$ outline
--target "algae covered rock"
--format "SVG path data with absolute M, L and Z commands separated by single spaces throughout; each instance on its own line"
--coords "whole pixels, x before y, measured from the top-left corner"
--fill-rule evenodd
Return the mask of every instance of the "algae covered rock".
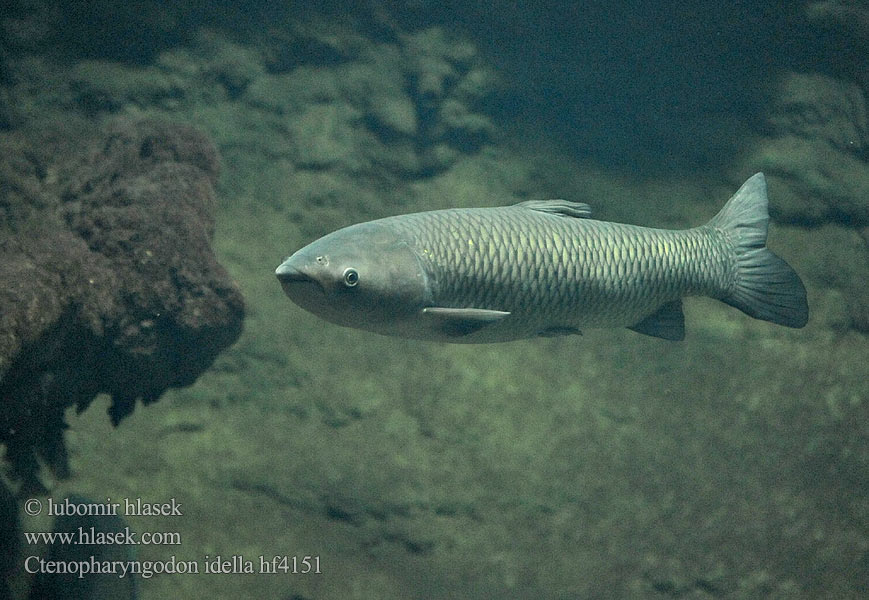
M 857 84 L 816 73 L 790 73 L 783 77 L 777 91 L 778 95 L 770 111 L 765 138 L 749 156 L 746 161 L 765 171 L 780 189 L 775 217 L 783 221 L 807 224 L 841 222 L 852 227 L 869 225 L 869 168 L 869 114 L 865 93 Z
M 353 32 L 343 33 L 340 24 L 287 33 L 289 46 L 301 48 L 298 53 L 275 62 L 266 55 L 266 73 L 253 79 L 240 101 L 278 116 L 275 128 L 288 134 L 283 141 L 277 133 L 270 141 L 276 152 L 288 152 L 301 168 L 332 169 L 347 172 L 379 171 L 408 177 L 438 173 L 455 164 L 462 154 L 473 153 L 498 133 L 493 121 L 479 108 L 498 87 L 497 77 L 486 67 L 472 43 L 450 37 L 442 28 L 435 27 L 408 34 L 397 34 L 388 41 L 372 41 Z
M 190 385 L 239 334 L 244 310 L 241 294 L 212 254 L 211 241 L 214 231 L 214 187 L 218 171 L 217 154 L 209 141 L 191 128 L 160 123 L 120 121 L 97 132 L 65 126 L 2 136 L 0 216 L 0 316 L 0 440 L 7 446 L 7 457 L 22 477 L 34 478 L 39 454 L 62 473 L 65 468 L 63 412 L 70 405 L 83 411 L 98 393 L 112 396 L 110 415 L 115 423 L 133 410 L 136 400 L 155 402 L 167 388 Z
M 806 9 L 809 17 L 828 26 L 832 24 L 842 28 L 857 40 L 864 40 L 869 39 L 869 7 L 861 0 L 820 0 L 809 4 Z

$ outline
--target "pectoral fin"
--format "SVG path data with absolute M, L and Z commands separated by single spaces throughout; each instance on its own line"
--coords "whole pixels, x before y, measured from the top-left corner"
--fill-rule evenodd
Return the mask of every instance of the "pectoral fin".
M 663 305 L 655 312 L 645 318 L 638 323 L 628 328 L 636 332 L 654 337 L 675 341 L 680 341 L 684 339 L 684 316 L 682 308 L 681 298 Z
M 509 312 L 485 309 L 466 308 L 428 307 L 423 309 L 423 314 L 426 318 L 431 319 L 436 329 L 451 337 L 461 337 L 475 332 L 502 319 L 510 314 Z

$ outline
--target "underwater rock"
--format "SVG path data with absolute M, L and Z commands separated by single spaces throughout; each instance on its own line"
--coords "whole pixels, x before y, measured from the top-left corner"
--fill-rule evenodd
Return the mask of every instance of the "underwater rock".
M 162 69 L 153 66 L 143 67 L 132 67 L 106 60 L 82 60 L 70 68 L 68 81 L 69 95 L 67 100 L 73 108 L 77 108 L 87 115 L 95 115 L 101 113 L 116 113 L 131 105 L 142 108 L 152 106 L 170 107 L 184 94 L 184 80 L 177 75 L 165 73 Z
M 841 151 L 857 153 L 869 145 L 869 115 L 867 111 L 867 101 L 859 87 L 852 83 L 816 73 L 791 73 L 784 77 L 779 87 L 779 97 L 769 121 L 777 133 L 823 140 Z
M 18 567 L 21 533 L 17 502 L 13 493 L 0 478 L 0 538 L 4 541 L 0 546 L 0 600 L 5 600 L 13 597 L 9 582 Z
M 275 136 L 273 145 L 257 135 L 257 152 L 268 143 L 270 154 L 287 155 L 302 169 L 331 170 L 353 173 L 377 171 L 387 175 L 411 176 L 430 175 L 447 169 L 465 154 L 473 154 L 498 133 L 495 125 L 479 106 L 498 88 L 498 80 L 470 42 L 449 36 L 442 28 L 434 27 L 407 34 L 400 33 L 386 42 L 374 42 L 334 25 L 312 28 L 305 33 L 306 47 L 341 47 L 341 60 L 317 60 L 318 52 L 299 51 L 295 57 L 284 57 L 278 70 L 266 60 L 265 71 L 249 81 L 239 99 L 253 109 L 271 113 L 276 120 L 275 129 L 284 134 Z
M 38 454 L 62 474 L 66 468 L 63 438 L 64 410 L 72 405 L 83 411 L 99 392 L 113 397 L 109 413 L 114 424 L 132 411 L 138 398 L 145 403 L 156 401 L 167 388 L 190 385 L 212 362 L 219 352 L 239 336 L 244 310 L 240 293 L 212 252 L 214 188 L 218 172 L 217 154 L 209 141 L 190 127 L 153 122 L 119 121 L 95 133 L 79 126 L 58 124 L 51 130 L 12 132 L 0 137 L 0 374 L 0 438 L 18 475 L 35 484 Z
M 362 38 L 353 30 L 339 26 L 335 28 L 338 23 L 320 24 L 315 20 L 311 21 L 302 18 L 301 22 L 290 20 L 283 23 L 284 27 L 272 27 L 262 41 L 265 67 L 269 73 L 276 74 L 290 72 L 302 65 L 325 67 L 335 66 L 350 60 Z
M 779 187 L 776 218 L 781 221 L 811 225 L 833 222 L 859 227 L 869 224 L 869 170 L 869 111 L 864 93 L 856 83 L 835 79 L 818 73 L 791 73 L 783 78 L 768 120 L 766 138 L 748 158 L 747 163 L 763 170 Z
M 373 172 L 386 179 L 425 176 L 443 172 L 466 155 L 473 154 L 496 137 L 498 130 L 484 108 L 499 87 L 499 80 L 472 43 L 435 26 L 410 33 L 395 32 L 379 40 L 367 38 L 340 22 L 324 22 L 295 27 L 270 39 L 263 49 L 241 45 L 217 30 L 202 29 L 189 33 L 190 45 L 161 44 L 147 54 L 153 59 L 144 62 L 121 60 L 102 51 L 80 52 L 84 58 L 61 70 L 34 59 L 14 56 L 8 76 L 37 81 L 50 90 L 30 102 L 16 102 L 15 94 L 26 94 L 25 88 L 0 91 L 0 130 L 43 118 L 46 109 L 62 109 L 91 118 L 162 111 L 194 111 L 199 123 L 209 123 L 218 142 L 274 157 L 286 158 L 302 169 L 356 174 Z M 221 135 L 226 128 L 224 113 L 230 105 L 250 127 L 243 134 Z M 12 94 L 7 102 L 2 93 Z
M 846 31 L 850 32 L 855 38 L 864 40 L 869 37 L 869 7 L 863 2 L 859 0 L 821 0 L 808 5 L 806 9 L 809 17 L 826 24 L 834 24 L 840 26 Z
M 356 138 L 353 133 L 354 109 L 343 103 L 308 105 L 303 112 L 288 123 L 288 128 L 296 150 L 294 158 L 296 163 L 302 167 L 315 170 L 324 169 L 339 165 L 351 171 L 355 170 L 359 161 L 356 149 Z
M 433 27 L 402 36 L 403 52 L 406 56 L 408 79 L 421 121 L 426 150 L 445 144 L 464 152 L 472 153 L 497 134 L 497 127 L 484 112 L 479 111 L 479 106 L 498 89 L 499 83 L 494 71 L 484 64 L 474 45 L 468 41 L 451 37 L 441 27 Z M 436 167 L 437 171 L 448 168 L 453 162 L 448 160 Z M 445 155 L 441 150 L 435 154 Z
M 166 70 L 171 72 L 174 68 L 195 75 L 200 67 L 206 80 L 216 83 L 224 88 L 229 98 L 234 99 L 240 96 L 254 80 L 263 74 L 264 69 L 258 52 L 231 42 L 213 31 L 203 30 L 196 35 L 197 53 L 208 58 L 201 68 L 198 62 L 184 50 L 173 53 L 165 53 L 157 60 L 163 62 Z M 178 61 L 179 55 L 184 56 L 184 61 Z
M 409 137 L 415 136 L 418 130 L 418 122 L 416 108 L 412 101 L 405 94 L 397 94 L 382 97 L 379 102 L 371 102 L 368 111 L 373 123 L 373 129 L 385 130 L 395 135 L 401 135 Z

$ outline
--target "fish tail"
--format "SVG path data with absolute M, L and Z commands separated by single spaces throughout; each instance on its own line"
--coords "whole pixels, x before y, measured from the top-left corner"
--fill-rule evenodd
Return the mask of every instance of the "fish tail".
M 790 265 L 766 248 L 769 218 L 766 180 L 761 172 L 748 179 L 730 199 L 718 214 L 710 220 L 707 226 L 727 232 L 735 244 L 738 265 L 735 285 L 728 295 L 719 299 L 755 318 L 794 328 L 802 328 L 808 321 L 808 307 L 805 287 L 797 274 Z

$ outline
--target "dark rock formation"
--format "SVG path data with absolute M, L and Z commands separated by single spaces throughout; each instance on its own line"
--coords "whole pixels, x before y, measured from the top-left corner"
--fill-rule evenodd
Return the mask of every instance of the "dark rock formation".
M 244 309 L 241 295 L 212 253 L 214 186 L 218 171 L 217 154 L 209 141 L 189 127 L 149 122 L 119 122 L 98 133 L 70 125 L 24 134 L 18 131 L 0 136 L 0 419 L 0 438 L 17 473 L 34 484 L 39 454 L 62 474 L 66 465 L 63 441 L 64 410 L 73 404 L 82 411 L 99 392 L 113 397 L 109 413 L 115 424 L 132 411 L 137 399 L 153 403 L 168 388 L 190 385 L 240 333 Z
M 7 600 L 13 597 L 11 589 L 7 582 L 19 566 L 20 537 L 20 527 L 17 502 L 13 493 L 7 487 L 4 481 L 0 478 L 0 538 L 3 542 L 0 546 L 0 600 Z

